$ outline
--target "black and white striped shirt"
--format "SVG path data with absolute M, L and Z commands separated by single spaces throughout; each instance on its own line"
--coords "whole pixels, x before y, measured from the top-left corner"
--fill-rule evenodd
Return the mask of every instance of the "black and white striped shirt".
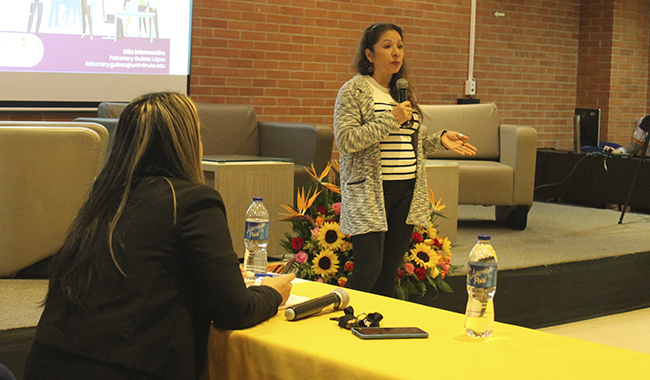
M 417 135 L 417 131 L 420 125 L 419 116 L 417 112 L 413 112 L 414 122 L 407 126 L 401 127 L 399 131 L 395 133 L 391 133 L 380 142 L 381 162 L 382 177 L 384 181 L 405 180 L 414 179 L 416 174 L 416 160 L 415 147 Z M 388 89 L 378 84 L 372 76 L 364 76 L 373 91 L 375 113 L 390 112 L 397 104 L 390 94 Z

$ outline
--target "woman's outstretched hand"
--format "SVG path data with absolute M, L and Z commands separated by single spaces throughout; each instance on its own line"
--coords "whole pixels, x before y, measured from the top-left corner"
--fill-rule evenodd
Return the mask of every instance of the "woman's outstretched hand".
M 477 151 L 476 147 L 468 143 L 469 137 L 461 133 L 453 131 L 446 131 L 441 138 L 441 142 L 444 147 L 461 155 L 475 155 Z

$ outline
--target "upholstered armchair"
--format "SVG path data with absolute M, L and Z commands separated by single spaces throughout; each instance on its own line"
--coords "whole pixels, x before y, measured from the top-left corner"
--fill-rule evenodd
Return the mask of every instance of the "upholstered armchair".
M 330 127 L 293 123 L 258 121 L 254 108 L 250 105 L 210 104 L 198 103 L 196 105 L 201 125 L 202 138 L 205 156 L 214 155 L 236 155 L 287 158 L 294 161 L 294 187 L 296 191 L 301 187 L 308 187 L 313 184 L 305 168 L 313 165 L 320 173 L 331 158 L 333 145 L 333 131 Z M 126 103 L 103 102 L 98 105 L 98 119 L 86 118 L 76 120 L 95 121 L 104 124 L 109 129 L 113 128 Z
M 420 105 L 424 117 L 423 124 L 431 134 L 443 129 L 461 132 L 470 137 L 470 143 L 477 147 L 478 151 L 475 156 L 461 156 L 449 151 L 439 151 L 429 156 L 430 159 L 440 159 L 459 162 L 459 189 L 458 200 L 459 204 L 479 205 L 495 205 L 495 218 L 514 229 L 522 230 L 526 228 L 528 211 L 533 204 L 537 135 L 536 130 L 531 127 L 512 125 L 503 125 L 499 123 L 497 108 L 493 102 L 483 104 L 451 105 Z

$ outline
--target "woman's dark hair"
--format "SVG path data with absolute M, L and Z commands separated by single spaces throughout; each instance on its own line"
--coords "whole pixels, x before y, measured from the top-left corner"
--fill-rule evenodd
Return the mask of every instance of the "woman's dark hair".
M 105 165 L 97 177 L 86 199 L 69 230 L 62 248 L 52 257 L 47 303 L 52 293 L 61 292 L 72 304 L 81 305 L 101 262 L 106 262 L 107 257 L 100 257 L 99 253 L 108 251 L 116 270 L 125 275 L 115 255 L 113 237 L 116 226 L 124 210 L 133 184 L 145 176 L 157 176 L 182 179 L 197 183 L 204 183 L 201 166 L 199 122 L 195 106 L 187 96 L 177 93 L 163 92 L 144 95 L 130 103 L 122 112 L 115 131 L 115 139 Z
M 367 59 L 365 51 L 368 49 L 374 53 L 374 47 L 379 41 L 382 35 L 387 31 L 393 30 L 397 32 L 404 41 L 402 29 L 397 25 L 390 23 L 375 23 L 365 29 L 359 42 L 352 64 L 354 69 L 361 75 L 372 75 L 373 71 L 371 62 Z M 398 90 L 396 84 L 398 79 L 403 78 L 407 79 L 407 73 L 406 60 L 404 59 L 400 70 L 394 74 L 389 84 L 389 93 L 394 99 L 398 99 Z M 417 93 L 413 84 L 409 83 L 408 99 L 411 103 L 413 108 L 422 116 L 417 102 Z

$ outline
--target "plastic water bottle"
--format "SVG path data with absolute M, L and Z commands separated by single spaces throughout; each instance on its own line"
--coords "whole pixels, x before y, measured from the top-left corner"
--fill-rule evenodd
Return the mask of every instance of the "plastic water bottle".
M 494 318 L 494 311 L 493 298 L 496 292 L 497 272 L 497 257 L 495 251 L 490 242 L 490 235 L 479 235 L 477 244 L 475 245 L 470 253 L 468 262 L 469 270 L 467 277 L 467 281 L 468 301 L 466 311 L 465 329 L 468 336 L 473 337 L 491 337 L 493 332 Z
M 245 223 L 245 250 L 244 267 L 249 277 L 253 277 L 255 273 L 266 273 L 268 261 L 267 254 L 267 247 L 269 236 L 269 217 L 268 212 L 263 203 L 263 197 L 253 197 L 253 202 L 246 212 Z

